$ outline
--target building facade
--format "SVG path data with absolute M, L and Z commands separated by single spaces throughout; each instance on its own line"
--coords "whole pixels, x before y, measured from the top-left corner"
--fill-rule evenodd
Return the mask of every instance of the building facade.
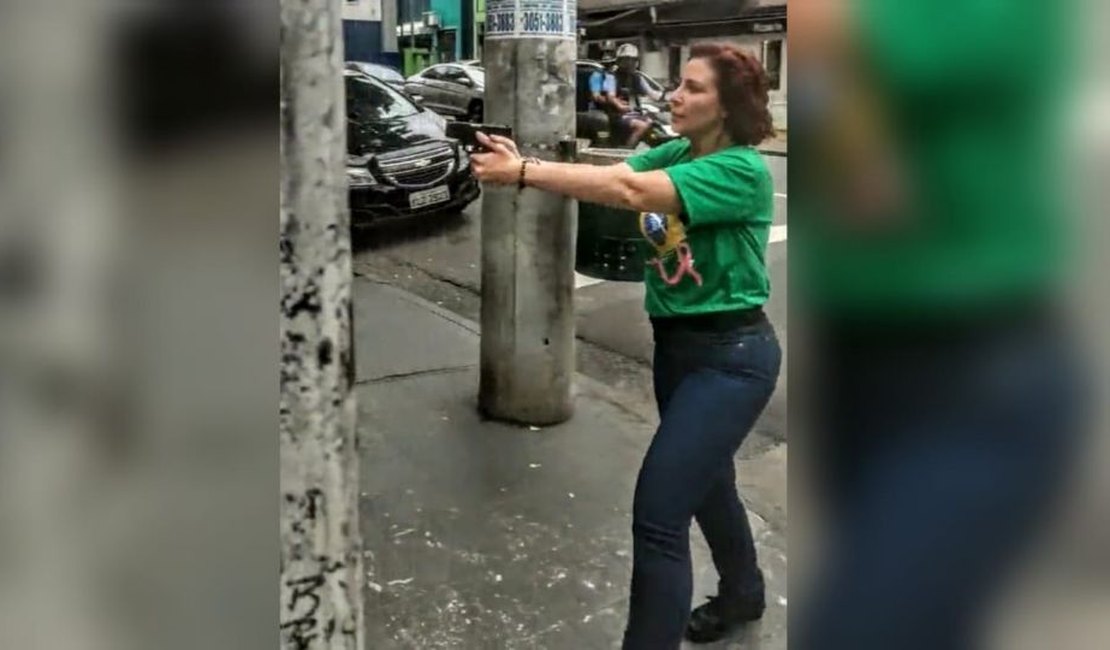
M 763 63 L 772 81 L 771 108 L 776 128 L 787 130 L 787 73 L 786 0 L 752 0 L 748 2 L 729 0 L 579 0 L 580 57 L 597 59 L 605 47 L 631 42 L 637 45 L 641 53 L 641 69 L 666 84 L 676 84 L 680 77 L 682 65 L 688 58 L 691 47 L 701 42 L 730 42 L 751 53 Z
M 386 0 L 396 2 L 399 19 L 395 30 L 405 73 L 412 74 L 426 66 L 434 63 L 481 58 L 481 46 L 484 36 L 485 0 Z
M 397 14 L 395 0 L 343 0 L 342 15 L 344 50 L 345 60 L 381 63 L 397 67 L 400 63 L 396 34 Z

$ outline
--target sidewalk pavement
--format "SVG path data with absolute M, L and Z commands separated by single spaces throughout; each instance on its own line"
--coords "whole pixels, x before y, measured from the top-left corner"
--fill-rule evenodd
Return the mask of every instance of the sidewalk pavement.
M 479 339 L 477 325 L 382 282 L 356 276 L 354 286 L 355 340 L 361 457 L 361 523 L 365 550 L 367 647 L 375 650 L 450 648 L 466 650 L 532 648 L 578 650 L 619 648 L 626 614 L 631 564 L 631 503 L 636 474 L 655 426 L 621 407 L 599 383 L 578 374 L 576 415 L 565 424 L 542 429 L 483 421 L 476 409 Z M 734 639 L 705 647 L 786 650 L 785 446 L 776 446 L 737 462 L 741 492 L 749 506 L 760 559 L 768 584 L 768 609 L 763 620 L 741 631 Z M 715 591 L 716 577 L 705 543 L 694 525 L 695 605 Z

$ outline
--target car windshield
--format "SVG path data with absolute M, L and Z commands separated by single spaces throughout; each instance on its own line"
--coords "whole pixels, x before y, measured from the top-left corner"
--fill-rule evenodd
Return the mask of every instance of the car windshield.
M 466 73 L 474 80 L 477 85 L 484 86 L 485 84 L 485 72 L 483 69 L 471 68 L 467 68 Z
M 404 77 L 397 71 L 385 66 L 375 65 L 371 65 L 367 67 L 367 72 L 372 75 L 386 81 L 403 81 Z
M 364 62 L 348 62 L 345 69 L 357 72 L 389 82 L 398 81 L 404 81 L 404 77 L 395 69 L 388 66 L 374 63 Z
M 418 108 L 400 93 L 384 84 L 365 77 L 351 76 L 346 79 L 346 93 L 348 118 L 358 123 L 393 120 L 418 114 Z

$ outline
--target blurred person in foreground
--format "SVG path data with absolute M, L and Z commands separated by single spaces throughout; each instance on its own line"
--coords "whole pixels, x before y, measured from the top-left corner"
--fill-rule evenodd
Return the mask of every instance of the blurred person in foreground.
M 792 250 L 805 319 L 814 326 L 813 366 L 797 376 L 807 382 L 814 409 L 804 442 L 814 468 L 822 522 L 829 527 L 815 584 L 801 608 L 792 640 L 802 649 L 887 650 L 947 650 L 980 647 L 987 610 L 1064 487 L 1081 432 L 1078 368 L 1061 311 L 1067 221 L 1055 194 L 1052 113 L 1061 91 L 1066 8 L 1032 3 L 802 0 L 791 5 L 795 69 L 794 233 Z
M 781 347 L 763 308 L 771 290 L 765 262 L 773 209 L 773 192 L 769 169 L 755 147 L 773 132 L 768 105 L 769 79 L 758 60 L 730 45 L 701 44 L 694 47 L 673 100 L 674 129 L 683 137 L 611 166 L 554 163 L 522 158 L 510 139 L 478 137 L 491 152 L 473 155 L 474 172 L 482 182 L 535 188 L 639 213 L 641 229 L 655 257 L 645 268 L 646 304 L 655 335 L 654 384 L 661 421 L 638 475 L 633 506 L 633 572 L 624 650 L 678 650 L 684 636 L 698 642 L 717 641 L 741 623 L 761 618 L 765 604 L 765 587 L 746 513 L 737 493 L 734 456 L 772 395 L 780 369 Z M 690 612 L 693 587 L 689 530 L 695 518 L 704 534 L 720 578 L 717 596 Z

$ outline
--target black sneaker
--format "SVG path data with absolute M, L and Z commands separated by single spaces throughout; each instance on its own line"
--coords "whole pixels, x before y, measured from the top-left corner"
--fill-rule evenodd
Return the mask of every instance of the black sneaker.
M 709 643 L 720 640 L 744 623 L 761 619 L 765 606 L 764 600 L 728 600 L 712 595 L 706 603 L 693 610 L 686 631 L 686 638 L 695 643 Z

